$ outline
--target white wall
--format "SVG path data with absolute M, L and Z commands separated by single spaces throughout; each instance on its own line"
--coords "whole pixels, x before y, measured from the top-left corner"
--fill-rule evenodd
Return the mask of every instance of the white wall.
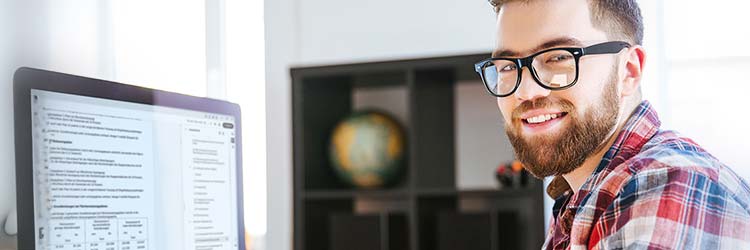
M 409 1 L 397 0 L 363 1 L 337 0 L 316 0 L 314 1 L 297 1 L 297 30 L 299 35 L 295 41 L 298 54 L 295 63 L 312 64 L 429 56 L 477 52 L 486 52 L 494 46 L 494 13 L 486 1 L 480 0 L 473 1 L 449 0 L 413 0 Z
M 334 0 L 271 0 L 265 2 L 267 106 L 268 160 L 268 224 L 267 249 L 291 249 L 292 236 L 291 129 L 291 97 L 289 71 L 290 66 L 314 65 L 435 56 L 470 53 L 489 52 L 494 45 L 494 12 L 485 0 L 468 1 L 464 0 L 390 0 L 368 1 Z
M 288 72 L 288 66 L 297 55 L 294 41 L 295 37 L 295 17 L 296 8 L 293 0 L 272 0 L 264 2 L 266 50 L 266 101 L 267 155 L 267 230 L 266 245 L 267 249 L 291 250 L 291 226 L 292 222 L 291 199 L 292 188 L 291 183 L 291 113 L 290 104 L 291 100 L 290 79 Z
M 12 97 L 11 76 L 12 52 L 10 44 L 11 32 L 7 32 L 10 27 L 9 22 L 13 18 L 8 18 L 10 13 L 7 11 L 10 7 L 8 3 L 4 2 L 0 2 L 0 30 L 4 31 L 0 35 L 0 113 L 5 114 L 6 118 L 0 121 L 0 158 L 0 195 L 0 249 L 11 249 L 16 247 L 14 238 L 6 235 L 16 233 L 12 225 L 13 223 L 11 217 L 15 208 L 15 198 L 14 194 L 15 190 L 15 171 L 13 149 L 13 128 L 12 119 L 8 119 L 7 117 L 12 117 Z M 10 219 L 10 223 L 5 224 Z
M 390 0 L 368 1 L 332 0 L 316 0 L 314 1 L 298 1 L 298 44 L 299 54 L 297 59 L 300 63 L 343 62 L 377 59 L 429 56 L 473 52 L 485 52 L 494 46 L 494 13 L 487 2 L 482 0 L 469 1 L 461 0 Z
M 0 249 L 16 249 L 15 237 L 9 237 L 5 234 L 16 234 L 15 217 L 16 198 L 15 193 L 15 176 L 13 116 L 12 73 L 21 62 L 17 61 L 23 53 L 16 45 L 17 37 L 32 37 L 40 31 L 27 28 L 37 23 L 46 22 L 45 18 L 23 19 L 31 14 L 43 15 L 47 9 L 41 8 L 36 8 L 36 1 L 32 1 L 20 3 L 2 1 L 0 5 L 0 113 L 5 114 L 5 119 L 0 119 L 0 170 Z M 34 40 L 29 40 L 23 47 L 30 47 L 42 45 Z M 37 12 L 31 13 L 27 11 L 35 8 Z M 32 57 L 24 62 L 33 63 Z M 41 52 L 47 48 L 38 47 Z

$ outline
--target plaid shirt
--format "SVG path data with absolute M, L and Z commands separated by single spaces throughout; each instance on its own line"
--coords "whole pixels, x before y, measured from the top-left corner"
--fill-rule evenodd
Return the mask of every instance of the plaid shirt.
M 690 139 L 682 137 L 675 132 L 659 130 L 660 122 L 656 113 L 648 102 L 644 101 L 633 113 L 611 147 L 606 153 L 597 168 L 574 195 L 563 178 L 557 176 L 546 191 L 553 197 L 558 197 L 553 208 L 553 218 L 543 249 L 750 249 L 750 186 L 731 170 Z

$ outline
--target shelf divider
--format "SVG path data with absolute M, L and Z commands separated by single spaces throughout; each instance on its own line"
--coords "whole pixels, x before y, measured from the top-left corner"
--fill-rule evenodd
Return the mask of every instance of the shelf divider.
M 416 188 L 455 187 L 455 167 L 454 116 L 454 70 L 450 68 L 440 68 L 436 69 L 418 69 L 413 71 L 413 80 L 410 84 L 410 112 L 412 128 L 410 138 L 411 148 L 410 155 L 411 159 L 410 163 L 416 174 L 413 180 Z

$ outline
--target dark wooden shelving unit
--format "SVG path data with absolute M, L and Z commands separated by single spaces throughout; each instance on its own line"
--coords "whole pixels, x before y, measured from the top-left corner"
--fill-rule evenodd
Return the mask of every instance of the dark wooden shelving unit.
M 544 240 L 543 187 L 541 181 L 533 180 L 525 188 L 515 189 L 462 191 L 455 187 L 454 85 L 467 80 L 478 80 L 473 70 L 474 63 L 489 56 L 485 54 L 469 55 L 327 66 L 291 68 L 293 113 L 293 158 L 294 250 L 335 250 L 348 248 L 390 250 L 409 249 L 416 250 L 461 249 L 538 249 Z M 408 143 L 405 173 L 400 182 L 390 187 L 374 190 L 357 190 L 344 185 L 335 175 L 328 161 L 328 140 L 335 124 L 353 111 L 352 92 L 361 89 L 384 87 L 404 88 L 408 93 L 406 130 Z

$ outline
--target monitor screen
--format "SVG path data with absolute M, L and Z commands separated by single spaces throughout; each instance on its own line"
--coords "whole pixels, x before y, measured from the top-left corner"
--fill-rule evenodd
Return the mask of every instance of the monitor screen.
M 31 89 L 31 115 L 35 249 L 123 250 L 164 249 L 198 249 L 205 250 L 238 249 L 238 213 L 236 135 L 235 117 L 229 115 L 106 99 L 35 89 Z

